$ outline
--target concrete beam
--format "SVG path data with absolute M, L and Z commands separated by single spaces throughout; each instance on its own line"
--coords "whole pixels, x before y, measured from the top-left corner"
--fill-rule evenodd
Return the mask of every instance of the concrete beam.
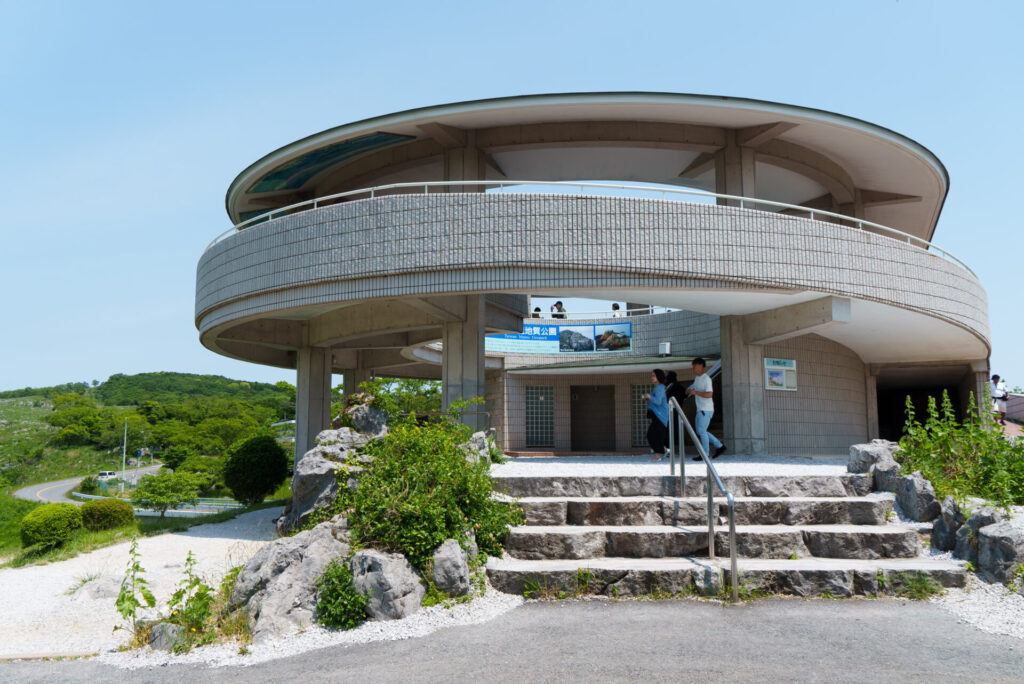
M 464 321 L 466 317 L 465 304 L 465 298 L 460 296 L 454 297 L 443 297 L 409 298 L 402 301 L 413 307 L 434 317 L 440 321 L 448 322 L 459 321 Z
M 818 331 L 836 325 L 851 322 L 851 303 L 849 299 L 832 296 L 743 316 L 743 339 L 746 344 L 764 345 L 785 339 Z
M 715 154 L 704 152 L 698 155 L 679 175 L 679 178 L 694 179 L 714 169 L 715 167 Z
M 788 122 L 776 122 L 767 124 L 749 127 L 736 130 L 736 136 L 737 144 L 744 147 L 756 148 L 769 141 L 796 127 L 799 124 Z
M 417 127 L 445 148 L 465 147 L 467 143 L 467 134 L 466 130 L 452 126 L 443 124 L 436 122 L 431 122 L 426 124 L 422 124 Z
M 849 203 L 854 201 L 856 187 L 851 177 L 840 165 L 824 155 L 799 145 L 778 139 L 774 139 L 762 144 L 757 150 L 757 160 L 801 174 L 817 182 L 828 190 L 838 203 Z
M 921 202 L 923 197 L 882 191 L 873 190 L 859 189 L 862 205 L 872 207 Z
M 297 349 L 303 346 L 305 341 L 305 332 L 301 321 L 272 319 L 259 319 L 235 326 L 218 335 L 221 340 L 245 342 L 280 349 Z
M 381 334 L 430 329 L 439 330 L 440 322 L 436 317 L 418 309 L 401 300 L 380 300 L 361 304 L 333 311 L 314 318 L 308 322 L 309 334 L 309 343 L 316 346 L 330 346 L 362 337 L 375 337 Z

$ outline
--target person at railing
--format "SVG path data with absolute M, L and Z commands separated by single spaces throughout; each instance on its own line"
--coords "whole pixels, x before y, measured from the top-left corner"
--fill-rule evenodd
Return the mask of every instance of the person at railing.
M 541 308 L 536 306 L 533 310 L 532 315 L 531 317 L 537 319 L 541 318 Z
M 992 375 L 990 383 L 990 392 L 993 402 L 993 412 L 999 416 L 997 420 L 1002 425 L 1006 424 L 1005 420 L 1007 411 L 1007 404 L 1008 392 L 1005 382 L 1001 380 L 1000 375 Z
M 557 301 L 550 309 L 551 313 L 551 318 L 556 319 L 567 319 L 567 311 L 563 308 L 563 304 L 561 301 Z
M 660 368 L 652 371 L 651 379 L 655 386 L 651 393 L 643 395 L 647 403 L 647 415 L 651 421 L 647 433 L 647 440 L 653 454 L 651 461 L 656 462 L 661 460 L 664 454 L 668 435 L 667 429 L 669 413 L 665 389 L 666 374 Z
M 681 408 L 686 398 L 686 390 L 682 384 L 678 381 L 678 377 L 676 371 L 668 371 L 666 374 L 666 401 L 674 398 Z M 683 427 L 678 417 L 676 417 L 675 433 L 681 445 L 682 441 L 681 437 Z M 666 446 L 668 446 L 668 433 L 666 433 Z M 672 418 L 670 411 L 670 421 Z
M 706 362 L 703 358 L 697 357 L 691 362 L 695 375 L 695 380 L 686 390 L 686 395 L 694 395 L 696 406 L 695 429 L 705 453 L 712 458 L 716 458 L 727 450 L 725 445 L 707 430 L 714 412 L 712 379 L 706 373 Z M 708 449 L 711 444 L 716 448 L 713 453 Z M 702 460 L 699 455 L 692 460 Z
M 618 303 L 613 303 L 611 309 L 612 307 L 612 318 L 621 318 L 624 314 L 620 310 Z

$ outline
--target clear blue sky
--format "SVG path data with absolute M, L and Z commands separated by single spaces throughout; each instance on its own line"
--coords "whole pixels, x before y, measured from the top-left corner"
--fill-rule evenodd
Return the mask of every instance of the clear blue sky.
M 1024 329 L 1018 269 L 1024 137 L 1021 133 L 1024 10 L 1015 2 L 940 2 L 933 0 L 810 2 L 425 2 L 351 3 L 329 2 L 0 2 L 0 283 L 4 297 L 0 331 L 0 389 L 107 378 L 110 374 L 166 370 L 221 374 L 241 379 L 294 382 L 293 373 L 225 359 L 200 347 L 193 321 L 195 265 L 209 240 L 229 225 L 222 203 L 228 183 L 249 163 L 283 144 L 341 123 L 413 107 L 524 93 L 614 90 L 651 90 L 743 96 L 826 109 L 889 127 L 928 146 L 948 167 L 952 187 L 934 239 L 977 270 L 990 297 L 994 368 L 1012 385 L 1024 385 L 1024 360 L 1017 353 Z

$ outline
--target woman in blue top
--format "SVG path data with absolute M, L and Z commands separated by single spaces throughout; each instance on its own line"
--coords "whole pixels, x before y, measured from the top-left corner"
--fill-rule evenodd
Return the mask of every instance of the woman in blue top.
M 652 462 L 660 461 L 663 457 L 667 435 L 667 429 L 669 413 L 665 388 L 666 374 L 660 369 L 654 369 L 651 378 L 655 386 L 650 394 L 645 394 L 644 398 L 648 401 L 647 414 L 651 421 L 647 434 L 648 443 L 654 455 L 651 459 Z

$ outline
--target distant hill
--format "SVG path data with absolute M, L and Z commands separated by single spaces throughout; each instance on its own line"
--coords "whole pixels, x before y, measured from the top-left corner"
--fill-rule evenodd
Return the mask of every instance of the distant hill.
M 93 396 L 106 406 L 138 405 L 145 401 L 173 402 L 195 397 L 225 398 L 266 405 L 276 405 L 283 400 L 293 400 L 294 390 L 286 383 L 273 384 L 233 380 L 222 376 L 167 372 L 156 372 L 133 375 L 115 374 L 106 381 L 93 389 Z

